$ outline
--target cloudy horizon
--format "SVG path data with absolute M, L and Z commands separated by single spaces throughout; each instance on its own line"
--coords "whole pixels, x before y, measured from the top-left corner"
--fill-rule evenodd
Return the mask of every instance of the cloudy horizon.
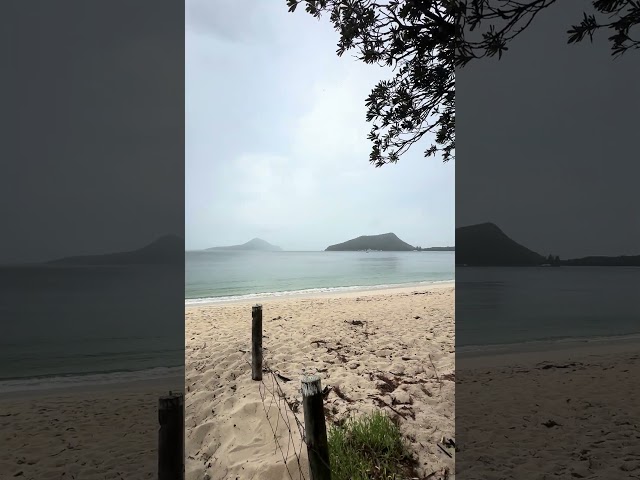
M 188 0 L 186 4 L 185 90 L 186 142 L 185 246 L 187 250 L 241 244 L 257 236 L 286 250 L 324 250 L 327 246 L 360 236 L 392 232 L 408 243 L 425 247 L 454 245 L 454 162 L 443 163 L 440 157 L 426 159 L 422 156 L 428 142 L 417 145 L 396 164 L 376 169 L 369 161 L 370 142 L 366 139 L 369 127 L 365 120 L 365 100 L 374 84 L 392 74 L 381 67 L 364 65 L 349 54 L 340 59 L 335 53 L 337 36 L 326 17 L 319 21 L 302 11 L 288 14 L 285 1 L 260 4 L 255 2 L 222 0 L 213 3 L 202 0 Z

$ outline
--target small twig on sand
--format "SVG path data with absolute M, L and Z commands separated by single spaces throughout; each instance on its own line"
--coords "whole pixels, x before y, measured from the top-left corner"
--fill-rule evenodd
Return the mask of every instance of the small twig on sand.
M 547 427 L 547 428 L 551 428 L 555 426 L 563 426 L 553 420 L 549 420 L 541 424 Z
M 291 381 L 291 379 L 286 377 L 282 375 L 278 372 L 274 372 L 276 376 L 284 382 L 286 383 L 287 382 Z
M 342 392 L 339 386 L 335 385 L 334 387 L 333 385 L 333 390 L 336 395 L 343 400 L 347 401 L 349 403 L 354 403 L 354 400 L 352 399 Z
M 382 399 L 376 396 L 370 396 L 373 398 L 377 400 L 377 401 L 391 409 L 394 412 L 400 416 L 404 419 L 407 420 L 407 418 L 403 413 L 399 411 Z
M 448 480 L 449 478 L 449 471 L 448 467 L 444 467 L 444 468 L 433 472 L 425 477 L 425 480 L 428 480 L 435 477 L 436 475 L 438 476 L 438 480 Z
M 323 398 L 324 399 L 326 399 L 327 398 L 329 394 L 332 389 L 332 387 L 330 386 L 325 386 L 322 392 Z
M 437 445 L 439 449 L 443 452 L 450 458 L 452 458 L 452 455 L 443 447 L 438 443 Z

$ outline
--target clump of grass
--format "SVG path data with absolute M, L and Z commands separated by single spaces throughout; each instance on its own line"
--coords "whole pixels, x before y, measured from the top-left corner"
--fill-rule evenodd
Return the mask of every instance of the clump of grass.
M 404 442 L 398 426 L 386 415 L 378 410 L 371 414 L 349 419 L 341 425 L 333 426 L 329 429 L 328 438 L 332 476 L 332 480 L 400 480 L 415 477 L 415 462 Z

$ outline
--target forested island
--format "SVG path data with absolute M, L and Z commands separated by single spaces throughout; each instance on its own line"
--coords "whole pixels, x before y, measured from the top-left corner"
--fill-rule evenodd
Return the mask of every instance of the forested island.
M 375 251 L 414 251 L 415 247 L 403 241 L 393 233 L 387 233 L 383 234 L 366 236 L 360 236 L 342 243 L 337 244 L 327 247 L 325 251 L 364 251 L 368 250 Z

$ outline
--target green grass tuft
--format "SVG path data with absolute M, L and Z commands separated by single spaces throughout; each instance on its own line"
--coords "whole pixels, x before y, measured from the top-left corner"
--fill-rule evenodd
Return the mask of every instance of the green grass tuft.
M 331 467 L 332 471 L 332 480 L 400 480 L 415 477 L 415 462 L 404 442 L 398 426 L 386 415 L 381 412 L 377 411 L 371 414 L 349 419 L 341 426 L 334 426 L 329 429 L 328 437 Z

